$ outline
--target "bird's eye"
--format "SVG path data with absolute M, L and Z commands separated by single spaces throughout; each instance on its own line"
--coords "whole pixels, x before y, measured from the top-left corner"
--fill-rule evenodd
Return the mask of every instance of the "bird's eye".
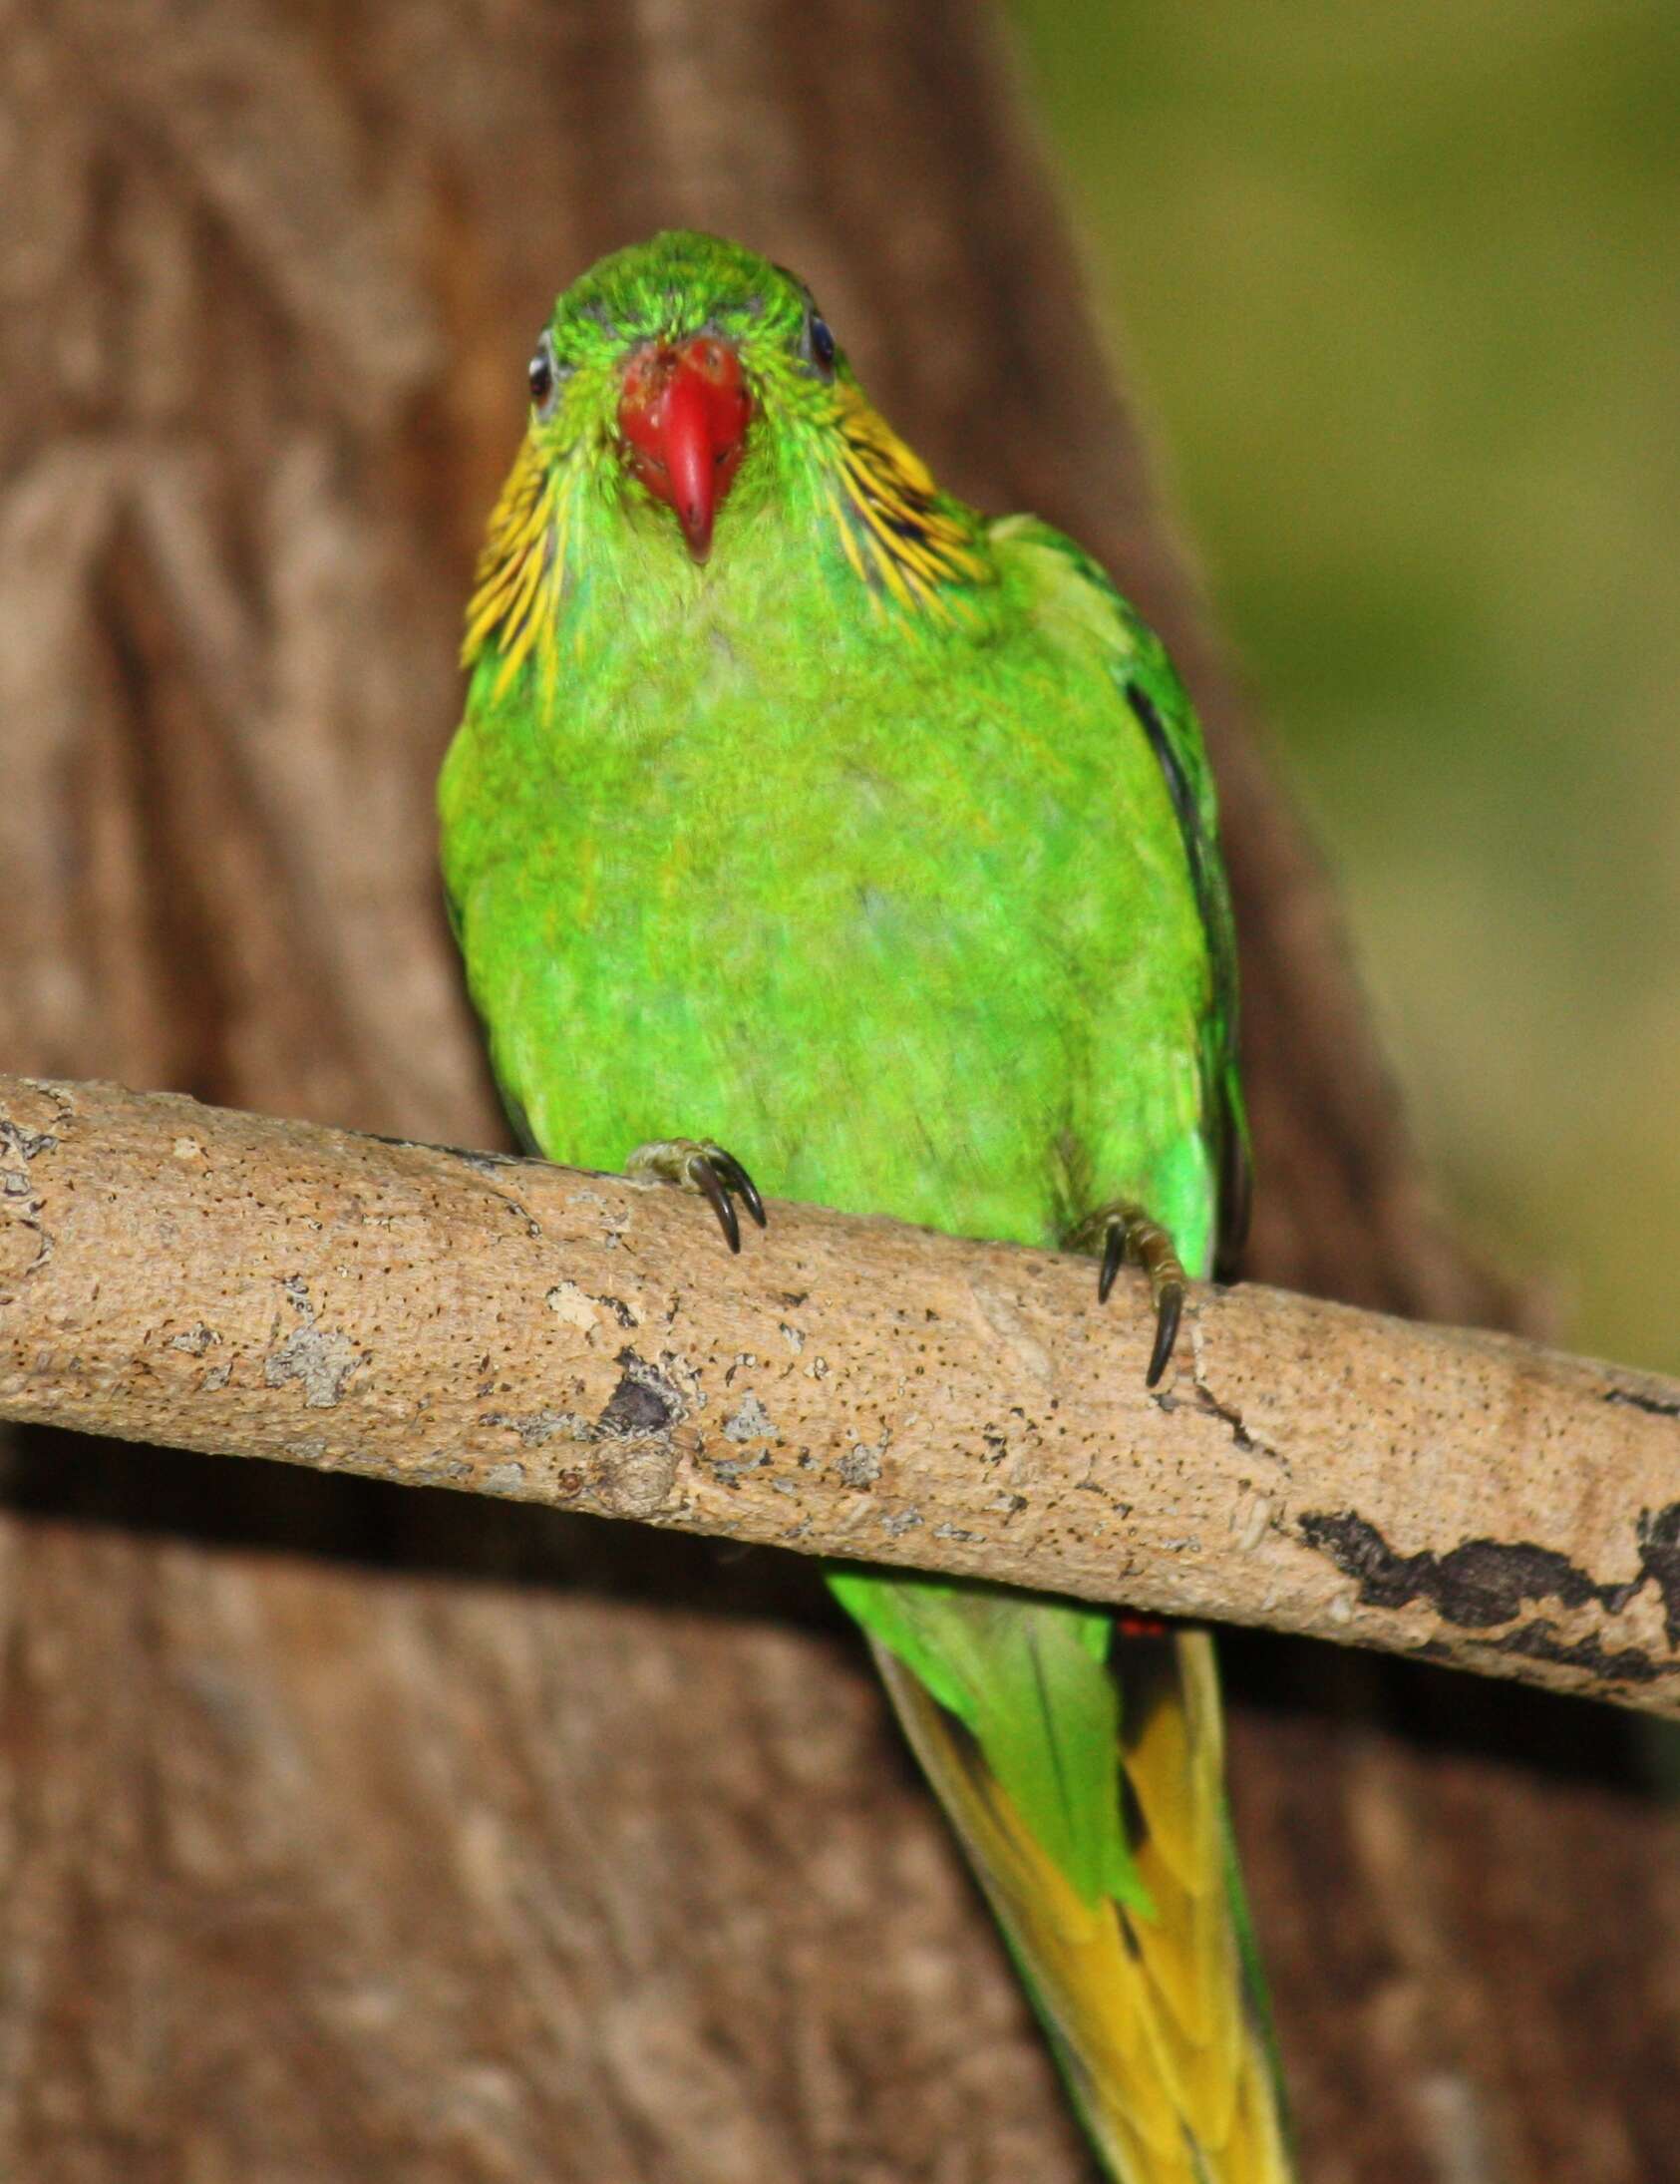
M 556 366 L 550 336 L 544 331 L 528 366 L 528 379 L 531 399 L 540 417 L 545 418 L 550 414 L 554 395 L 560 375 Z
M 803 346 L 809 359 L 825 378 L 832 374 L 836 357 L 836 344 L 834 336 L 826 321 L 814 307 L 807 312 L 803 336 Z

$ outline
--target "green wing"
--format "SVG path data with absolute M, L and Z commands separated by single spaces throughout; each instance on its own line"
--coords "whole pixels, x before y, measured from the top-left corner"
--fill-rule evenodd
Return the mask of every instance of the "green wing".
M 1132 1627 L 1098 1611 L 983 1587 L 837 1569 L 829 1584 L 867 1634 L 904 1729 L 963 1841 L 1049 2032 L 1073 2094 L 1111 2174 L 1123 2184 L 1284 2184 L 1290 2173 L 1279 2079 L 1223 1802 L 1222 1728 L 1211 1642 L 1205 1633 Z M 1034 623 L 1060 651 L 1098 661 L 1117 691 L 1116 730 L 1145 739 L 1167 787 L 1206 939 L 1209 977 L 1199 1025 L 1200 1126 L 1209 1154 L 1203 1187 L 1217 1195 L 1215 1267 L 1227 1271 L 1241 1246 L 1248 1210 L 1248 1137 L 1236 1066 L 1237 986 L 1233 916 L 1218 844 L 1215 794 L 1194 711 L 1161 643 L 1078 546 L 1034 519 L 1012 518 L 989 529 L 1001 573 L 1023 584 Z
M 836 1567 L 828 1575 L 833 1592 L 880 1646 L 911 1670 L 934 1699 L 968 1732 L 998 1788 L 1085 1907 L 1112 1898 L 1146 1912 L 1153 1909 L 1127 1842 L 1121 1807 L 1120 1688 L 1106 1666 L 1115 1627 L 1108 1613 L 987 1587 Z
M 1012 517 L 993 524 L 988 534 L 1003 567 L 1013 564 L 1026 572 L 1040 621 L 1069 645 L 1099 653 L 1123 701 L 1122 722 L 1149 743 L 1163 774 L 1176 815 L 1208 946 L 1211 973 L 1210 998 L 1202 1024 L 1201 1063 L 1204 1129 L 1219 1190 L 1214 1273 L 1231 1274 L 1247 1234 L 1251 1194 L 1249 1137 L 1237 1066 L 1238 990 L 1235 927 L 1228 881 L 1219 847 L 1216 793 L 1193 706 L 1163 644 L 1094 561 L 1066 537 L 1032 517 Z

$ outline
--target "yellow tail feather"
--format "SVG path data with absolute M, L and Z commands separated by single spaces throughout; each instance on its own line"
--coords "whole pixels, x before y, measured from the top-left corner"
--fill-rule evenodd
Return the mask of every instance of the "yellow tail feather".
M 1154 1918 L 1109 1901 L 1086 1905 L 1043 1850 L 965 1731 L 896 1657 L 876 1642 L 874 1656 L 912 1746 L 952 1820 L 1034 1996 L 1089 2131 L 1118 2184 L 1289 2184 L 1291 2173 L 1265 2034 L 1245 1994 L 1242 1955 L 1227 1877 L 1222 1808 L 1222 1725 L 1210 1638 L 1198 1632 L 1135 1646 L 1154 1665 L 1148 1690 L 1127 1689 L 1123 1767 L 1142 1825 L 1134 1830 L 1137 1864 L 1155 1905 Z

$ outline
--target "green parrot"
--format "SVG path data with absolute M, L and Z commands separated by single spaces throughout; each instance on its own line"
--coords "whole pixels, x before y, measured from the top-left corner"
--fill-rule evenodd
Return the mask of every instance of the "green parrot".
M 763 1228 L 760 1191 L 970 1236 L 1090 1250 L 1105 1297 L 1123 1262 L 1148 1272 L 1158 1311 L 1150 1384 L 1168 1371 L 1185 1280 L 1229 1262 L 1246 1221 L 1246 1131 L 1236 1070 L 1234 942 L 1210 778 L 1192 709 L 1163 647 L 1084 552 L 1034 518 L 988 519 L 946 495 L 867 401 L 806 285 L 743 247 L 677 231 L 605 258 L 559 297 L 529 365 L 529 427 L 490 524 L 466 626 L 467 706 L 439 785 L 447 897 L 501 1088 L 523 1138 L 547 1158 L 665 1180 L 705 1195 L 734 1251 L 741 1209 Z M 897 1714 L 988 1895 L 1096 2148 L 1119 2184 L 1264 2184 L 1290 2175 L 1280 2085 L 1224 1808 L 1221 1713 L 1208 1636 L 993 1587 L 835 1567 L 828 1582 L 866 1635 Z

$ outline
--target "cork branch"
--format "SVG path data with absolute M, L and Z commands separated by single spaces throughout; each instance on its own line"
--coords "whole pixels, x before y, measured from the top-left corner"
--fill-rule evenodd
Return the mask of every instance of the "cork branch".
M 1252 1285 L 1193 1292 L 1173 1368 L 1153 1395 L 1143 1385 L 1151 1314 L 1141 1281 L 1099 1308 L 1089 1262 L 780 1204 L 731 1259 L 705 1205 L 669 1188 L 492 1155 L 389 1142 L 111 1087 L 0 1078 L 0 1417 L 511 1498 L 815 1553 L 1009 1582 L 1149 1611 L 1256 1625 L 1399 1651 L 1680 1713 L 1680 1386 L 1493 1334 L 1420 1325 Z

